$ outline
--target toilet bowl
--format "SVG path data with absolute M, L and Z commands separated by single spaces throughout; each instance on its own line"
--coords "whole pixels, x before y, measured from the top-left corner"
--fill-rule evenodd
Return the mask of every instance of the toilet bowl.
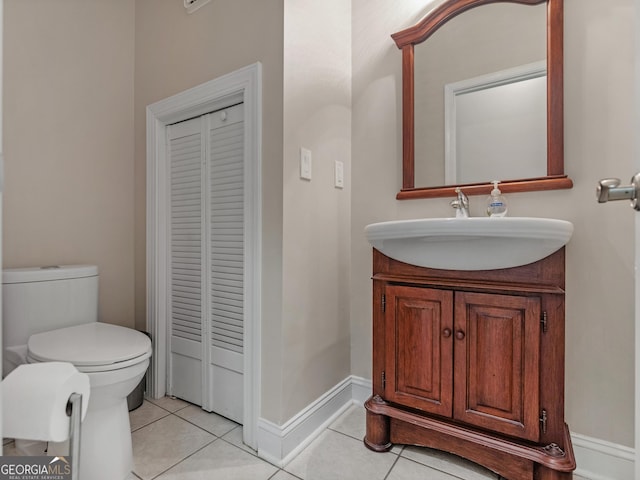
M 89 375 L 91 393 L 86 417 L 82 424 L 80 448 L 80 477 L 94 480 L 114 480 L 127 478 L 133 467 L 131 436 L 126 398 L 139 383 L 147 369 L 151 352 L 151 343 L 146 335 L 128 328 L 98 322 L 54 330 L 33 335 L 28 340 L 27 361 L 31 363 L 53 361 L 71 362 L 78 370 Z M 49 448 L 49 454 L 64 454 L 65 446 L 55 445 Z
M 96 266 L 68 266 L 3 270 L 3 326 L 6 334 L 3 339 L 4 375 L 21 363 L 34 363 L 55 361 L 72 363 L 79 371 L 88 374 L 90 385 L 90 397 L 86 416 L 81 427 L 80 454 L 80 479 L 85 480 L 124 480 L 128 478 L 133 466 L 131 435 L 126 398 L 138 384 L 146 372 L 151 354 L 151 342 L 145 334 L 132 329 L 97 321 L 98 276 Z M 67 445 L 49 443 L 48 455 L 68 455 Z

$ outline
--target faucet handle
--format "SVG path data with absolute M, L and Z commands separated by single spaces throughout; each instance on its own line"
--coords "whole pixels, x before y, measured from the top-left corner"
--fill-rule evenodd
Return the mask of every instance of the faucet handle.
M 455 191 L 458 199 L 465 208 L 468 207 L 469 202 L 468 198 L 464 192 L 462 191 L 460 187 L 456 187 Z
M 469 217 L 469 210 L 468 212 L 469 202 L 468 198 L 458 186 L 455 190 L 457 198 L 451 201 L 450 204 L 456 211 L 455 218 L 465 218 Z

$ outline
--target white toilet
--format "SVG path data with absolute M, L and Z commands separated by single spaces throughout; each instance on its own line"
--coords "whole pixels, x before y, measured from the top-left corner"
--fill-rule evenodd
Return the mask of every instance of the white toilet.
M 53 361 L 71 362 L 79 371 L 88 373 L 91 389 L 88 410 L 82 425 L 80 463 L 80 478 L 88 480 L 125 480 L 133 468 L 131 436 L 126 398 L 139 383 L 147 369 L 151 352 L 151 341 L 143 333 L 127 328 L 98 322 L 98 270 L 96 266 L 56 266 L 39 268 L 9 269 L 3 270 L 3 328 L 4 376 L 20 364 Z M 55 453 L 57 446 L 50 446 L 49 453 Z

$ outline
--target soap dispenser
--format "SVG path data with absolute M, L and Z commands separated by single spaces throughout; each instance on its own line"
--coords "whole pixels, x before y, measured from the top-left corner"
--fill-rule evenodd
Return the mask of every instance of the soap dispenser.
M 491 217 L 502 217 L 506 215 L 507 211 L 507 206 L 505 198 L 502 194 L 498 187 L 499 181 L 495 180 L 496 181 L 492 181 L 494 187 L 490 195 L 487 200 L 487 215 Z

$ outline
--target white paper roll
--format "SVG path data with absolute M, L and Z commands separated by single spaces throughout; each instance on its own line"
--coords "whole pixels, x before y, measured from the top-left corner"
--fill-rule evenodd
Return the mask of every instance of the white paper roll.
M 69 438 L 70 419 L 66 412 L 68 400 L 72 393 L 82 394 L 82 420 L 85 416 L 90 394 L 90 384 L 88 375 L 80 372 L 70 363 L 58 362 L 47 362 L 21 365 L 11 372 L 0 384 L 2 392 L 3 436 L 10 438 L 61 442 Z

